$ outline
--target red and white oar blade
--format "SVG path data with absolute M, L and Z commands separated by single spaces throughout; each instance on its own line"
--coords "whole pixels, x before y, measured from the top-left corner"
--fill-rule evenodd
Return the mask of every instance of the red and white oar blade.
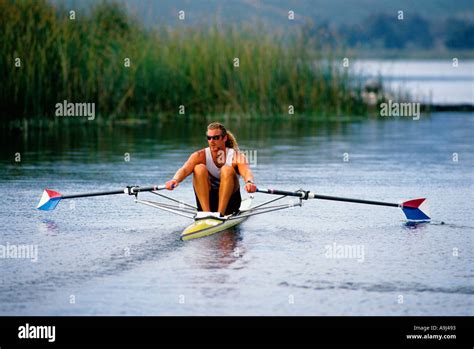
M 414 222 L 428 222 L 431 220 L 428 206 L 427 201 L 424 197 L 420 199 L 415 199 L 407 201 L 402 204 L 402 209 L 405 215 L 409 221 Z
M 38 203 L 37 209 L 44 210 L 54 210 L 54 209 L 62 198 L 62 195 L 58 192 L 52 190 L 46 189 L 45 189 L 40 200 L 39 205 Z

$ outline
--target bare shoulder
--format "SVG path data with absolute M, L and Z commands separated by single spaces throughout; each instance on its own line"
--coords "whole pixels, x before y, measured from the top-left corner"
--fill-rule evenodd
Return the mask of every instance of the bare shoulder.
M 198 164 L 201 163 L 205 163 L 206 160 L 205 149 L 200 149 L 191 154 L 190 159 L 191 160 L 192 158 L 192 161 Z

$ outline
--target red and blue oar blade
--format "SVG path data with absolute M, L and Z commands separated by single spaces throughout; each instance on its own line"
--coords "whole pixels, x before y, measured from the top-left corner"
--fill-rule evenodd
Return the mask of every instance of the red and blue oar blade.
M 431 219 L 427 202 L 426 198 L 421 198 L 419 199 L 415 199 L 407 201 L 402 203 L 401 207 L 405 215 L 409 222 L 416 223 L 420 223 L 429 222 Z
M 52 190 L 46 189 L 45 189 L 43 193 L 39 203 L 37 207 L 37 209 L 48 211 L 50 210 L 54 210 L 54 209 L 62 198 L 62 195 L 58 192 Z

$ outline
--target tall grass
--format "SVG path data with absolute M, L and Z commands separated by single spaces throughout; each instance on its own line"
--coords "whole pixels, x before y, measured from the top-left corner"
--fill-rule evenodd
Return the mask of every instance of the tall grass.
M 145 29 L 118 4 L 105 2 L 95 6 L 89 13 L 76 13 L 77 20 L 70 20 L 67 9 L 54 7 L 45 0 L 0 0 L 0 73 L 2 77 L 0 99 L 2 119 L 53 116 L 55 104 L 64 100 L 71 102 L 95 102 L 101 116 L 107 118 L 142 115 L 177 115 L 179 105 L 184 105 L 188 114 L 212 114 L 216 113 L 270 115 L 288 113 L 288 106 L 293 105 L 296 113 L 310 115 L 363 114 L 368 110 L 360 96 L 360 80 L 335 66 L 333 57 L 322 57 L 315 47 L 302 33 L 295 33 L 289 39 L 262 29 L 216 25 L 199 29 L 177 25 L 173 28 Z M 131 58 L 131 68 L 124 67 L 124 58 Z M 241 67 L 234 67 L 233 58 L 239 58 Z M 13 66 L 17 57 L 21 59 L 21 68 Z

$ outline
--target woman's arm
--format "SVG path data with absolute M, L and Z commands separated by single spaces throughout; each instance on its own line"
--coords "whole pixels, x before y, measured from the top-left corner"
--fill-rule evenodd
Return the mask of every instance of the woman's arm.
M 181 182 L 193 172 L 196 165 L 202 163 L 202 150 L 194 152 L 183 165 L 174 175 L 172 180 L 168 181 L 165 186 L 168 190 L 172 190 L 178 186 L 180 182 Z
M 245 187 L 246 191 L 250 193 L 255 192 L 257 188 L 256 187 L 253 181 L 254 181 L 254 177 L 247 160 L 244 154 L 240 153 L 237 153 L 236 157 L 236 161 L 239 173 L 243 178 L 245 182 Z

